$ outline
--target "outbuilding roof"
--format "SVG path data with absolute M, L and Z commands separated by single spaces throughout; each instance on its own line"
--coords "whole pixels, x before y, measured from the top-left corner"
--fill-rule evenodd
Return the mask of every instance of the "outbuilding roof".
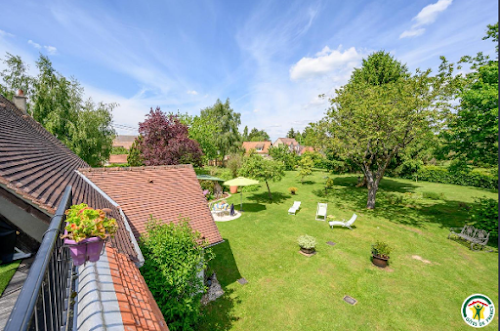
M 86 177 L 96 185 L 120 206 L 128 220 L 133 232 L 137 238 L 146 231 L 146 226 L 151 216 L 165 222 L 177 222 L 182 218 L 188 218 L 192 229 L 199 232 L 212 245 L 223 241 L 214 221 L 192 165 L 169 165 L 167 166 L 123 167 L 111 168 L 92 168 L 80 169 L 81 174 Z

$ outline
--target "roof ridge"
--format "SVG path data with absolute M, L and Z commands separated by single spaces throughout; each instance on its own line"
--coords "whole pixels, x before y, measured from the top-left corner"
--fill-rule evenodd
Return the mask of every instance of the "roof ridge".
M 194 169 L 192 164 L 182 164 L 178 165 L 169 165 L 151 166 L 147 166 L 125 167 L 112 167 L 90 168 L 92 167 L 84 168 L 79 168 L 78 171 L 81 172 L 104 172 L 127 171 L 145 171 L 150 170 L 173 169 L 180 169 L 184 168 L 189 169 Z

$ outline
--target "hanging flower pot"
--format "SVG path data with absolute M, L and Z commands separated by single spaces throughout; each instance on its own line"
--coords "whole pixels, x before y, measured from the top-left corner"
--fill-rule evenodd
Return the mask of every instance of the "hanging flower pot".
M 67 224 L 65 228 L 65 234 L 60 237 L 64 239 L 65 245 L 69 248 L 72 259 L 75 266 L 81 265 L 87 261 L 96 262 L 99 260 L 103 247 L 105 239 L 114 234 L 117 230 L 116 220 L 112 218 L 107 218 L 105 210 L 93 209 L 84 204 L 73 206 L 65 212 L 67 216 L 66 218 Z
M 85 261 L 96 262 L 99 260 L 104 244 L 104 240 L 98 237 L 92 237 L 83 240 L 77 243 L 73 240 L 69 239 L 64 239 L 64 244 L 68 246 L 74 265 L 77 266 L 82 265 Z

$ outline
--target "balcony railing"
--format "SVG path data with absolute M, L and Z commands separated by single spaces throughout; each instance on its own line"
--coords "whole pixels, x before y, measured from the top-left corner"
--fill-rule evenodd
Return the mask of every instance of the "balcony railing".
M 65 190 L 61 201 L 47 231 L 44 235 L 39 249 L 18 298 L 6 324 L 5 331 L 46 330 L 69 330 L 72 326 L 72 311 L 71 294 L 73 282 L 73 266 L 68 249 L 63 248 L 63 239 L 59 239 L 64 230 L 65 222 L 65 210 L 69 208 L 72 201 L 71 186 L 67 186 Z

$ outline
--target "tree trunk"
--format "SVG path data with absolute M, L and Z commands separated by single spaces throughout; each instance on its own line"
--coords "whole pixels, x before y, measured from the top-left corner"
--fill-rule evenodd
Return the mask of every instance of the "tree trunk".
M 367 180 L 365 174 L 362 181 L 358 181 L 357 185 L 355 186 L 358 187 L 366 187 L 367 185 Z
M 369 171 L 367 171 L 367 175 L 366 175 L 368 191 L 367 209 L 374 209 L 375 207 L 376 198 L 376 194 L 378 190 L 378 187 L 380 179 L 376 178 L 373 178 L 373 174 Z
M 266 179 L 266 184 L 268 191 L 270 201 L 271 199 L 272 201 L 272 196 L 269 185 L 267 180 Z

